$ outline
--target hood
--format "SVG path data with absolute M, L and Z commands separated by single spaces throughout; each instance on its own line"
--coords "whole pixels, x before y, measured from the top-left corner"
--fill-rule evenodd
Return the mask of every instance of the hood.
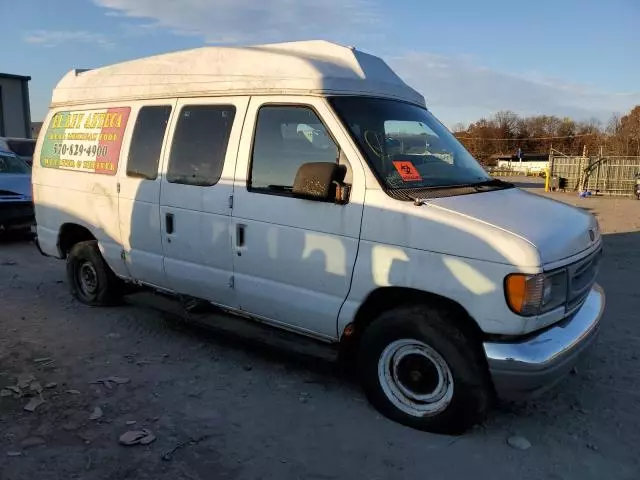
M 4 174 L 0 174 L 0 201 L 13 201 L 18 200 L 23 201 L 32 199 L 31 186 L 31 174 Z
M 478 221 L 520 237 L 533 245 L 537 250 L 543 265 L 565 259 L 588 249 L 595 243 L 600 242 L 600 234 L 597 222 L 593 215 L 579 208 L 516 188 L 468 195 L 441 198 L 430 200 L 430 204 L 446 211 Z

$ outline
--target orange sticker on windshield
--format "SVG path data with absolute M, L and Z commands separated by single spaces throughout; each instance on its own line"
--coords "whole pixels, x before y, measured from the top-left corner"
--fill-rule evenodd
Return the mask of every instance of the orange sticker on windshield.
M 400 175 L 403 181 L 407 182 L 412 181 L 421 181 L 422 177 L 412 162 L 408 161 L 393 161 L 394 166 Z

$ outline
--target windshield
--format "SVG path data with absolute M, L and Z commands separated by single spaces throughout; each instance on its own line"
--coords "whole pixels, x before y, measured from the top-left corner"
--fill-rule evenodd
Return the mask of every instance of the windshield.
M 387 189 L 443 187 L 474 184 L 490 181 L 492 179 L 471 155 L 447 129 L 427 109 L 399 101 L 365 97 L 345 96 L 331 98 L 332 105 L 347 126 L 379 178 Z
M 0 174 L 25 174 L 30 173 L 29 167 L 24 161 L 19 158 L 15 156 L 0 153 Z

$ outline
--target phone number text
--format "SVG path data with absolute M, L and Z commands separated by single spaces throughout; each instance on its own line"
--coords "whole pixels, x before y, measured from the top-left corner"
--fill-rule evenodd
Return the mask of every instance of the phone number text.
M 61 155 L 80 156 L 84 155 L 89 156 L 96 156 L 101 157 L 106 156 L 109 147 L 105 145 L 87 145 L 77 144 L 55 143 L 53 145 L 53 155 Z

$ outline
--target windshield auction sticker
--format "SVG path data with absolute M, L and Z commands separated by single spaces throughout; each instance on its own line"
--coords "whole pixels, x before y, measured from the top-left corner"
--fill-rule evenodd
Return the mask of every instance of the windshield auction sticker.
M 40 162 L 43 167 L 110 175 L 116 175 L 123 138 L 130 112 L 130 107 L 114 108 L 93 110 L 57 112 L 52 118 L 48 126 L 43 143 L 40 158 Z
M 407 182 L 416 181 L 421 181 L 422 177 L 416 168 L 411 161 L 393 161 L 393 164 L 403 181 Z

